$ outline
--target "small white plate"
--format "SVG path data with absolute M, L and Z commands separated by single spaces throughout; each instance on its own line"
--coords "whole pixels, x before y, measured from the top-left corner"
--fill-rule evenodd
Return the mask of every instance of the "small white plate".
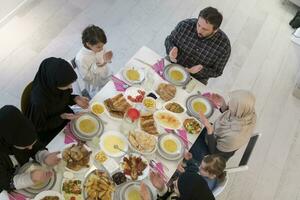
M 105 112 L 107 114 L 108 113 L 104 104 L 99 102 L 95 102 L 91 103 L 89 110 L 94 114 L 98 116 L 99 117 L 103 115 Z M 103 107 L 104 111 L 100 114 L 95 113 L 92 109 L 94 105 L 99 105 Z
M 134 98 L 139 95 L 141 94 L 137 92 L 139 91 L 138 90 L 144 91 L 146 93 L 146 92 L 142 87 L 130 86 L 132 87 L 127 88 L 125 92 L 124 91 L 124 95 L 129 103 L 132 104 L 141 103 L 143 102 L 133 102 L 127 98 L 129 97 L 127 96 L 132 96 Z M 146 94 L 145 94 L 144 97 L 146 97 Z
M 131 66 L 132 67 L 127 67 L 123 69 L 122 74 L 122 75 L 127 82 L 131 84 L 137 84 L 142 82 L 145 78 L 145 71 L 144 69 L 139 67 L 135 67 Z M 136 81 L 130 80 L 128 77 L 126 72 L 129 70 L 132 69 L 137 70 L 140 76 L 140 79 Z

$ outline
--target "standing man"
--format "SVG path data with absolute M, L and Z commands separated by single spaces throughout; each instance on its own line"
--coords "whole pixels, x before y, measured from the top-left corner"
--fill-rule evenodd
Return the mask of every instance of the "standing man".
M 185 67 L 191 74 L 195 78 L 206 85 L 209 78 L 221 76 L 225 66 L 229 58 L 231 51 L 230 41 L 224 32 L 219 29 L 223 19 L 222 14 L 216 9 L 212 7 L 208 7 L 200 11 L 198 19 L 194 18 L 181 21 L 166 39 L 165 42 L 166 51 L 171 61 L 172 62 L 177 63 Z

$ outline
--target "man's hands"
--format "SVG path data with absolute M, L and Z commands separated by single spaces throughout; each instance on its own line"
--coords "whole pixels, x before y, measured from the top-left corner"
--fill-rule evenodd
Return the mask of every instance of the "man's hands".
M 177 47 L 173 47 L 169 53 L 169 57 L 172 62 L 176 63 L 177 61 L 178 52 L 178 48 Z
M 187 71 L 192 74 L 195 74 L 199 72 L 203 69 L 203 67 L 200 63 L 199 65 L 196 65 L 190 68 L 186 68 Z
M 152 171 L 150 173 L 150 180 L 153 186 L 160 191 L 163 191 L 166 186 L 163 179 L 160 174 Z

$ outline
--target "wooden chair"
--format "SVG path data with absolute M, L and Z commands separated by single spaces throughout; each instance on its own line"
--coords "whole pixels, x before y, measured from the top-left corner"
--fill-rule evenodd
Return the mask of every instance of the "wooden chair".
M 32 89 L 32 82 L 33 84 L 32 80 L 24 89 L 22 93 L 21 100 L 21 110 L 24 114 L 30 102 L 30 97 Z
M 237 167 L 233 167 L 227 168 L 225 170 L 227 173 L 226 178 L 214 188 L 212 192 L 216 198 L 225 188 L 228 182 L 229 177 L 229 173 L 233 173 L 237 172 L 244 171 L 248 170 L 248 165 L 247 165 L 252 153 L 255 146 L 258 140 L 261 135 L 259 134 L 254 134 L 250 139 L 247 145 L 240 161 Z

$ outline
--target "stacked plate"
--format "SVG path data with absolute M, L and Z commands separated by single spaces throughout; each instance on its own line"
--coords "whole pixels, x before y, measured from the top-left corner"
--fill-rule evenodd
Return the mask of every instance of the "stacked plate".
M 142 200 L 140 196 L 140 192 L 141 182 L 137 181 L 129 181 L 131 182 L 127 182 L 120 187 L 119 190 L 120 191 L 117 191 L 115 195 L 115 199 L 129 200 L 133 199 Z M 149 190 L 151 198 L 149 199 L 154 200 L 154 198 L 155 200 L 154 195 L 149 185 L 145 183 L 148 190 Z
M 189 97 L 186 102 L 187 113 L 192 116 L 198 119 L 199 119 L 199 111 L 202 111 L 207 118 L 211 117 L 213 115 L 214 109 L 210 101 L 205 97 L 201 95 L 193 95 Z
M 184 145 L 181 140 L 177 135 L 173 134 L 163 134 L 159 136 L 158 141 L 158 153 L 164 158 L 168 160 L 177 160 L 183 157 L 184 151 Z
M 164 69 L 163 73 L 166 80 L 171 83 L 177 86 L 183 86 L 187 84 L 190 80 L 190 78 L 191 78 L 189 73 L 183 66 L 176 64 L 168 64 Z
M 104 128 L 102 121 L 95 115 L 92 113 L 85 113 L 78 118 L 72 121 L 71 122 L 71 129 L 75 137 L 76 137 L 80 140 L 84 141 L 88 141 L 92 140 L 93 137 L 98 136 L 103 132 Z
M 51 169 L 53 176 L 46 182 L 35 185 L 34 186 L 22 189 L 21 191 L 25 192 L 28 196 L 33 197 L 43 191 L 47 190 L 51 190 L 54 186 L 56 182 L 56 172 L 52 169 Z M 43 169 L 43 168 L 40 164 L 33 162 L 29 162 L 25 164 L 19 169 L 18 173 L 28 173 L 34 170 L 39 169 Z M 48 168 L 47 170 L 49 170 Z

